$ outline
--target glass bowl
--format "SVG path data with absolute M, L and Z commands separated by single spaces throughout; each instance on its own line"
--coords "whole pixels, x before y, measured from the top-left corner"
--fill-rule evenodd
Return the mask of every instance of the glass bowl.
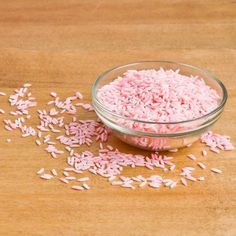
M 199 139 L 201 135 L 205 132 L 220 118 L 227 99 L 227 91 L 223 83 L 212 74 L 207 71 L 190 65 L 173 62 L 163 61 L 143 61 L 119 66 L 106 71 L 99 76 L 94 83 L 92 89 L 92 100 L 95 111 L 103 123 L 112 130 L 112 133 L 124 142 L 139 148 L 155 151 L 170 150 L 188 146 Z M 191 75 L 201 77 L 207 85 L 216 90 L 220 98 L 217 108 L 207 114 L 195 119 L 176 122 L 171 122 L 167 123 L 163 122 L 154 122 L 146 120 L 141 120 L 125 117 L 114 112 L 104 105 L 97 95 L 98 89 L 109 83 L 128 70 L 157 69 L 161 69 L 159 68 L 176 70 L 179 69 L 181 74 L 189 76 Z M 146 127 L 142 129 L 139 127 Z M 140 128 L 132 128 L 134 127 L 138 127 Z

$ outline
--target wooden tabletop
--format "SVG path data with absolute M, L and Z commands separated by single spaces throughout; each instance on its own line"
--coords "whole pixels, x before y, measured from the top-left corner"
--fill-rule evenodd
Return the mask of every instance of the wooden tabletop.
M 214 127 L 214 131 L 231 136 L 234 143 L 236 143 L 236 116 L 235 112 L 236 100 L 235 66 L 236 56 L 236 1 L 199 0 L 195 1 L 162 1 L 122 0 L 118 1 L 100 0 L 95 1 L 63 0 L 47 0 L 35 1 L 29 0 L 0 2 L 0 90 L 9 94 L 26 82 L 32 83 L 32 93 L 37 98 L 38 108 L 46 108 L 46 102 L 50 99 L 49 92 L 56 91 L 62 98 L 72 95 L 78 90 L 84 94 L 86 101 L 91 101 L 91 86 L 97 75 L 107 69 L 120 64 L 143 60 L 170 60 L 195 65 L 212 71 L 224 82 L 228 90 L 229 98 L 223 116 Z M 45 146 L 35 146 L 35 138 L 21 138 L 19 131 L 9 132 L 4 129 L 2 123 L 0 138 L 0 235 L 53 235 L 73 236 L 78 235 L 120 235 L 147 236 L 151 235 L 226 236 L 236 235 L 235 219 L 236 215 L 236 165 L 235 152 L 223 152 L 219 155 L 210 153 L 204 162 L 210 167 L 218 167 L 223 170 L 223 175 L 215 175 L 209 171 L 202 172 L 197 170 L 198 174 L 203 173 L 206 178 L 206 182 L 190 183 L 188 187 L 179 186 L 171 190 L 164 188 L 158 190 L 149 188 L 133 190 L 110 186 L 106 180 L 100 177 L 89 175 L 91 179 L 91 191 L 76 192 L 57 180 L 43 181 L 35 174 L 42 166 L 48 171 L 54 167 L 59 173 L 66 165 L 66 154 L 54 160 L 44 150 Z M 203 146 L 197 142 L 192 147 L 173 154 L 177 169 L 170 177 L 175 177 L 182 166 L 193 165 L 191 160 L 186 158 L 186 153 L 193 153 L 203 162 L 200 152 Z M 147 153 L 124 144 L 112 136 L 109 143 L 125 152 L 138 153 Z M 123 175 L 132 175 L 141 174 L 147 177 L 151 173 L 163 174 L 159 169 L 151 172 L 141 168 L 132 169 L 126 168 Z M 39 121 L 36 114 L 36 109 L 31 109 L 32 119 L 27 123 L 36 126 Z M 11 111 L 6 97 L 1 97 L 0 108 Z M 77 117 L 96 117 L 80 112 Z M 12 117 L 8 114 L 3 114 L 0 119 Z M 5 139 L 12 139 L 9 144 Z

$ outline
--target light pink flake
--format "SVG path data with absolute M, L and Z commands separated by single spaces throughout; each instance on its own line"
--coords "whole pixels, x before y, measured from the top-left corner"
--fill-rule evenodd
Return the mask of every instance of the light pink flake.
M 192 154 L 188 154 L 187 157 L 192 160 L 196 160 L 196 157 Z
M 6 96 L 6 93 L 2 92 L 0 92 L 0 96 Z
M 22 86 L 25 88 L 26 88 L 33 86 L 29 83 L 26 83 Z
M 83 188 L 85 187 L 75 185 L 71 187 L 72 189 L 76 190 L 80 190 L 80 191 L 85 189 Z
M 41 145 L 41 141 L 37 139 L 36 141 L 35 141 L 37 145 Z
M 91 188 L 85 183 L 83 183 L 82 187 L 83 185 L 84 189 L 89 190 Z
M 57 176 L 57 171 L 54 169 L 52 169 L 51 172 L 54 176 Z
M 67 177 L 69 176 L 69 173 L 66 171 L 65 172 L 64 170 L 63 175 Z
M 206 150 L 202 150 L 202 156 L 205 156 L 203 157 L 207 156 L 207 151 Z
M 187 186 L 187 182 L 186 179 L 182 178 L 180 179 L 182 184 L 185 186 Z
M 202 177 L 198 177 L 197 180 L 200 181 L 204 181 L 205 179 L 205 177 L 201 176 Z
M 152 182 L 148 184 L 150 187 L 155 188 L 160 188 L 161 184 L 157 182 Z
M 195 177 L 188 175 L 185 177 L 187 179 L 195 182 L 197 179 Z
M 202 169 L 206 169 L 206 167 L 203 163 L 199 162 L 197 163 L 200 168 Z
M 38 170 L 37 173 L 38 174 L 40 175 L 41 174 L 44 172 L 44 168 L 42 168 Z
M 84 182 L 89 181 L 89 177 L 85 177 L 77 179 L 77 181 L 82 182 Z
M 76 97 L 81 100 L 82 98 L 83 100 L 83 95 L 78 91 L 76 93 Z
M 51 92 L 50 95 L 53 97 L 57 97 L 57 94 L 55 92 Z
M 44 174 L 39 177 L 46 180 L 49 180 L 53 178 L 53 176 L 49 174 Z
M 121 181 L 114 181 L 110 183 L 115 186 L 119 186 L 123 184 L 123 182 Z
M 67 176 L 69 177 L 65 177 L 65 179 L 70 180 L 76 180 L 76 177 L 72 176 Z
M 60 178 L 59 180 L 64 183 L 67 184 L 70 182 L 64 178 Z
M 216 168 L 211 168 L 211 171 L 215 173 L 221 174 L 222 172 L 220 169 Z

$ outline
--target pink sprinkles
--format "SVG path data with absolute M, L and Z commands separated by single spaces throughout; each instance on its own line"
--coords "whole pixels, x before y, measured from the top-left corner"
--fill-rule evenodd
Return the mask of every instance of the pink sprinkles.
M 49 180 L 55 178 L 65 184 L 73 183 L 72 189 L 81 191 L 91 189 L 87 182 L 91 179 L 86 176 L 74 176 L 70 174 L 82 175 L 84 171 L 107 178 L 111 185 L 131 189 L 149 187 L 154 189 L 158 189 L 163 186 L 171 189 L 176 187 L 178 182 L 185 186 L 188 186 L 187 180 L 193 182 L 206 180 L 204 176 L 198 176 L 194 175 L 195 168 L 190 166 L 182 168 L 179 180 L 169 179 L 159 175 L 152 175 L 148 177 L 144 177 L 140 175 L 131 177 L 121 175 L 125 167 L 144 167 L 151 170 L 159 169 L 164 173 L 168 171 L 178 172 L 178 170 L 173 162 L 173 157 L 162 155 L 156 152 L 152 153 L 148 156 L 139 155 L 124 153 L 109 145 L 102 144 L 108 141 L 110 130 L 101 123 L 100 120 L 79 120 L 73 115 L 78 111 L 76 107 L 80 107 L 88 111 L 93 111 L 92 105 L 85 103 L 79 103 L 73 104 L 74 101 L 83 99 L 83 95 L 78 91 L 75 96 L 66 98 L 63 102 L 60 100 L 56 92 L 50 92 L 53 100 L 48 103 L 55 106 L 47 110 L 38 110 L 40 124 L 35 128 L 25 125 L 25 122 L 30 119 L 29 109 L 37 105 L 34 98 L 28 90 L 31 84 L 25 84 L 22 88 L 16 89 L 14 94 L 9 97 L 10 105 L 16 109 L 9 113 L 14 116 L 16 120 L 5 119 L 4 122 L 6 130 L 12 131 L 18 129 L 22 132 L 22 137 L 37 136 L 34 142 L 38 145 L 46 145 L 45 150 L 54 158 L 65 153 L 55 146 L 59 143 L 63 145 L 68 154 L 67 163 L 70 167 L 67 167 L 59 173 L 56 169 L 51 169 L 51 174 L 46 173 L 44 168 L 39 169 L 37 173 L 39 177 L 45 180 Z M 165 92 L 174 92 L 174 87 L 167 88 L 158 82 L 159 77 L 163 76 L 164 80 L 168 81 L 167 74 L 171 78 L 175 77 L 183 80 L 181 84 L 191 79 L 192 93 L 199 85 L 203 86 L 203 91 L 209 95 L 211 99 L 210 106 L 212 110 L 217 103 L 218 96 L 215 91 L 206 86 L 202 81 L 194 77 L 186 78 L 177 72 L 171 71 L 156 70 L 139 72 L 129 71 L 121 78 L 113 84 L 114 88 L 113 93 L 118 93 L 125 97 L 115 101 L 111 100 L 112 96 L 103 97 L 109 89 L 109 86 L 100 90 L 101 96 L 112 106 L 118 105 L 117 110 L 124 115 L 134 115 L 140 118 L 140 114 L 133 114 L 131 109 L 135 108 L 135 101 L 130 101 L 125 110 L 119 110 L 122 103 L 125 102 L 127 91 L 122 87 L 123 81 L 129 82 L 129 89 L 133 88 L 138 89 L 141 85 L 143 93 L 135 100 L 147 105 L 146 110 L 152 108 L 148 104 L 150 98 L 146 91 L 152 90 L 151 84 L 155 78 L 156 89 L 153 95 L 157 95 L 163 88 Z M 221 136 L 210 131 L 201 136 L 201 141 L 210 147 L 211 151 L 218 153 L 222 150 L 233 150 L 234 148 L 228 136 Z M 96 140 L 100 142 L 98 152 L 84 151 L 79 153 L 74 149 L 84 145 L 91 146 Z M 209 107 L 205 107 L 203 103 L 202 109 L 196 109 L 191 115 L 188 110 L 183 117 L 183 114 L 178 114 L 180 120 L 190 116 L 196 117 L 205 113 Z M 152 101 L 155 108 L 154 111 L 158 112 L 162 100 L 167 98 L 164 92 L 161 97 L 153 96 Z M 183 105 L 182 111 L 190 104 L 189 100 L 191 93 L 186 93 L 179 102 Z M 172 120 L 171 113 L 176 111 L 173 108 L 168 115 L 164 114 L 159 117 L 163 121 Z M 72 116 L 71 122 L 65 124 L 63 113 L 66 113 Z M 150 80 L 148 84 L 140 84 L 140 75 L 144 76 L 145 80 Z M 197 162 L 194 166 L 199 166 L 202 170 L 206 169 L 206 165 L 201 162 Z M 211 171 L 218 174 L 222 173 L 221 169 L 211 167 Z M 188 158 L 195 161 L 196 159 L 195 154 L 187 154 Z M 204 158 L 207 154 L 207 150 L 202 150 L 202 155 Z M 150 116 L 155 120 L 154 112 L 150 111 Z M 175 80 L 173 86 L 179 84 Z M 52 139 L 54 134 L 57 138 Z M 181 91 L 177 89 L 176 94 Z M 170 94 L 174 100 L 175 96 Z M 197 102 L 204 102 L 202 99 Z M 177 152 L 177 149 L 170 152 Z M 0 95 L 5 95 L 2 91 Z M 133 80 L 129 80 L 132 76 Z

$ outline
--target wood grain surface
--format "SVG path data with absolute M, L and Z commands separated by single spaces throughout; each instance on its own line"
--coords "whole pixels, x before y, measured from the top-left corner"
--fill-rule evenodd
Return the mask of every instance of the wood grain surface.
M 43 0 L 39 1 L 27 0 L 15 1 L 0 1 L 0 90 L 9 94 L 24 83 L 29 82 L 33 84 L 32 92 L 37 99 L 40 108 L 46 108 L 46 102 L 50 99 L 49 92 L 54 90 L 62 97 L 70 96 L 79 89 L 84 95 L 86 101 L 91 101 L 90 90 L 96 76 L 105 70 L 119 64 L 143 60 L 168 60 L 191 64 L 207 69 L 215 73 L 225 84 L 228 90 L 229 98 L 223 116 L 214 127 L 214 131 L 231 136 L 234 143 L 236 143 L 235 129 L 236 125 L 236 116 L 235 112 L 236 100 L 235 66 L 236 58 L 236 1 L 203 0 L 193 1 L 167 0 L 163 1 L 123 0 L 117 1 L 107 0 L 87 1 L 71 0 Z M 222 152 L 218 156 L 210 153 L 204 162 L 210 167 L 217 167 L 223 170 L 223 175 L 215 175 L 208 171 L 202 172 L 197 169 L 197 174 L 204 173 L 207 181 L 199 183 L 190 183 L 188 187 L 179 186 L 172 190 L 162 188 L 158 190 L 147 188 L 134 191 L 110 186 L 107 181 L 99 177 L 91 176 L 91 191 L 77 192 L 57 180 L 43 181 L 36 175 L 36 171 L 43 166 L 47 171 L 54 167 L 59 171 L 65 167 L 66 154 L 55 160 L 49 157 L 41 147 L 36 146 L 34 138 L 21 138 L 19 132 L 8 132 L 0 125 L 0 235 L 35 235 L 39 236 L 110 235 L 148 236 L 152 235 L 189 236 L 236 236 L 236 174 L 235 176 L 236 164 L 235 152 Z M 174 177 L 182 167 L 193 163 L 185 157 L 187 153 L 194 153 L 201 161 L 200 152 L 203 146 L 197 142 L 192 147 L 173 154 L 178 168 L 170 177 Z M 122 151 L 134 153 L 147 153 L 129 146 L 112 137 L 109 143 L 117 147 Z M 142 174 L 147 177 L 151 172 L 140 168 L 133 169 L 125 168 L 124 175 Z M 38 122 L 36 109 L 32 109 L 29 124 L 35 126 Z M 5 97 L 0 97 L 0 107 L 7 111 L 11 110 Z M 78 117 L 88 117 L 95 116 L 80 111 Z M 0 119 L 9 118 L 10 114 L 4 114 Z M 151 173 L 162 173 L 158 169 Z M 11 139 L 11 143 L 6 142 L 7 137 Z

